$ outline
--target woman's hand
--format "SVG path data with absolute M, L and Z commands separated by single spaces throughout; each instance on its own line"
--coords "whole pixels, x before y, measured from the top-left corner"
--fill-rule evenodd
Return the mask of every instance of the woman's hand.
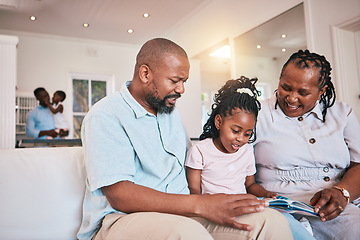
M 347 204 L 347 199 L 343 196 L 341 191 L 335 188 L 328 188 L 323 190 L 316 193 L 310 201 L 310 205 L 314 206 L 314 211 L 318 213 L 319 213 L 320 217 L 323 222 L 331 220 L 337 217 L 345 208 Z
M 331 220 L 337 217 L 345 208 L 348 202 L 348 200 L 343 196 L 341 191 L 335 188 L 328 188 L 321 191 L 317 192 L 314 196 L 310 201 L 310 205 L 313 205 L 315 209 L 315 212 L 318 212 L 320 216 L 322 221 L 326 221 Z M 358 184 L 360 181 L 360 163 L 351 162 L 346 172 L 341 181 L 336 184 L 337 185 L 343 187 L 349 191 L 350 195 L 350 202 L 360 197 L 360 185 Z

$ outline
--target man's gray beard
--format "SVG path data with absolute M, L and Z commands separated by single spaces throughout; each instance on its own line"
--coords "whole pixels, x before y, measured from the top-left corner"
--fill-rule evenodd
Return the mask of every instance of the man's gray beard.
M 166 101 L 167 99 L 178 95 L 169 95 L 164 98 L 165 99 L 161 99 L 157 97 L 155 97 L 152 93 L 148 94 L 147 99 L 148 103 L 156 109 L 158 113 L 163 114 L 161 113 L 169 114 L 174 110 L 175 106 L 176 105 L 168 106 L 166 105 Z

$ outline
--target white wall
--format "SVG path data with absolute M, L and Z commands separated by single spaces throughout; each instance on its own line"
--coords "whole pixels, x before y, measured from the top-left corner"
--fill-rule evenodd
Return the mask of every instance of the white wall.
M 15 148 L 15 95 L 16 73 L 16 45 L 18 41 L 18 38 L 14 36 L 10 36 L 0 35 L 0 148 Z
M 140 46 L 101 42 L 90 41 L 78 39 L 70 39 L 39 35 L 25 35 L 18 33 L 19 38 L 18 51 L 18 78 L 17 91 L 22 92 L 32 90 L 39 86 L 42 86 L 50 90 L 55 90 L 61 87 L 68 89 L 70 83 L 67 78 L 69 72 L 80 72 L 98 74 L 113 75 L 116 77 L 115 88 L 118 89 L 123 81 L 131 80 L 135 61 L 135 56 Z
M 177 102 L 177 108 L 181 114 L 183 121 L 189 137 L 194 138 L 198 138 L 202 132 L 201 115 L 201 94 L 200 69 L 200 65 L 199 61 L 195 60 L 190 60 L 190 73 L 188 81 L 185 84 L 185 92 L 181 98 Z
M 131 80 L 136 56 L 139 46 L 127 45 L 112 43 L 107 43 L 83 40 L 40 35 L 17 33 L 19 40 L 17 51 L 18 53 L 18 65 L 17 94 L 32 96 L 34 88 L 41 87 L 46 88 L 51 96 L 57 90 L 62 90 L 66 92 L 68 96 L 64 103 L 64 113 L 69 123 L 72 123 L 72 83 L 69 74 L 71 72 L 98 74 L 114 76 L 115 82 L 113 91 L 118 89 L 124 81 Z
M 270 91 L 273 92 L 277 88 L 280 71 L 278 69 L 279 67 L 278 60 L 273 60 L 272 58 L 264 57 L 259 57 L 239 55 L 240 56 L 236 56 L 236 64 L 235 66 L 236 76 L 239 76 L 243 75 L 249 78 L 255 77 L 259 79 L 259 82 L 268 83 L 270 86 Z
M 118 90 L 124 82 L 132 79 L 136 55 L 141 46 L 109 42 L 100 42 L 81 39 L 67 38 L 36 34 L 31 34 L 20 32 L 11 32 L 19 37 L 19 41 L 17 51 L 18 59 L 17 95 L 33 96 L 33 90 L 38 87 L 42 87 L 46 88 L 51 96 L 57 90 L 62 90 L 66 92 L 68 97 L 64 102 L 64 113 L 69 123 L 72 123 L 72 82 L 69 73 L 82 73 L 99 74 L 113 76 L 115 80 L 113 92 Z M 186 86 L 186 91 L 183 97 L 179 100 L 178 105 L 180 111 L 183 117 L 184 123 L 190 137 L 198 137 L 201 132 L 201 101 L 200 74 L 199 63 L 196 61 L 192 61 L 190 71 L 190 78 Z
M 201 72 L 201 77 L 202 81 L 201 82 L 202 86 L 201 87 L 203 91 L 203 92 L 207 92 L 209 95 L 211 91 L 212 91 L 220 89 L 226 82 L 226 81 L 231 79 L 230 73 L 222 72 L 213 72 L 208 71 L 204 72 Z
M 333 55 L 331 37 L 331 25 L 336 25 L 360 15 L 360 0 L 345 0 L 341 1 L 337 0 L 307 0 L 305 6 L 305 13 L 306 25 L 308 41 L 308 45 L 309 49 L 325 55 L 328 60 L 332 63 L 333 61 Z
M 360 18 L 360 0 L 347 0 L 343 1 L 333 0 L 307 0 L 305 7 L 305 13 L 309 15 L 305 15 L 309 49 L 325 56 L 333 68 L 331 76 L 336 88 L 337 99 L 345 101 L 353 106 L 354 110 L 360 120 L 360 109 L 359 105 L 360 83 L 359 75 L 360 69 L 355 61 L 359 63 L 360 59 L 356 57 L 356 51 L 358 47 L 355 42 L 355 35 L 352 33 L 350 37 L 348 38 L 352 43 L 348 41 L 336 41 L 333 37 L 333 31 L 337 26 L 341 25 L 345 22 Z M 342 51 L 336 55 L 336 49 Z M 333 44 L 339 44 L 342 46 L 336 46 Z

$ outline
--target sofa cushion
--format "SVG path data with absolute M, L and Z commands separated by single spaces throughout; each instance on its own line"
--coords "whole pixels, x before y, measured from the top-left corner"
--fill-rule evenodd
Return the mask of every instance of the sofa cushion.
M 85 187 L 85 173 L 82 147 L 61 147 L 57 148 L 36 148 L 14 149 L 0 149 L 0 191 L 1 195 L 0 214 L 0 239 L 38 239 L 36 240 L 45 239 L 76 239 L 76 234 L 80 226 L 82 215 L 82 204 Z

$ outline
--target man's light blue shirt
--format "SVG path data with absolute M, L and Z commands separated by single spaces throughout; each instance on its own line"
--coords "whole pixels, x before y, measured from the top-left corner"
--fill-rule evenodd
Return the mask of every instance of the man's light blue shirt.
M 26 125 L 26 135 L 37 139 L 46 139 L 47 135 L 40 137 L 39 136 L 40 131 L 46 131 L 50 130 L 55 129 L 55 124 L 53 115 L 49 108 L 44 108 L 43 106 L 39 105 L 30 112 L 27 118 Z
M 128 181 L 160 191 L 170 193 L 188 194 L 189 192 L 185 174 L 184 165 L 187 147 L 190 142 L 187 136 L 179 114 L 176 109 L 170 114 L 160 114 L 154 115 L 146 111 L 131 95 L 127 87 L 130 82 L 126 82 L 122 87 L 121 91 L 105 98 L 95 104 L 86 116 L 82 124 L 82 138 L 85 154 L 85 161 L 87 173 L 87 185 L 84 202 L 83 221 L 78 235 L 78 239 L 91 239 L 98 229 L 104 216 L 117 211 L 111 207 L 101 190 L 102 187 L 114 184 L 120 181 Z

